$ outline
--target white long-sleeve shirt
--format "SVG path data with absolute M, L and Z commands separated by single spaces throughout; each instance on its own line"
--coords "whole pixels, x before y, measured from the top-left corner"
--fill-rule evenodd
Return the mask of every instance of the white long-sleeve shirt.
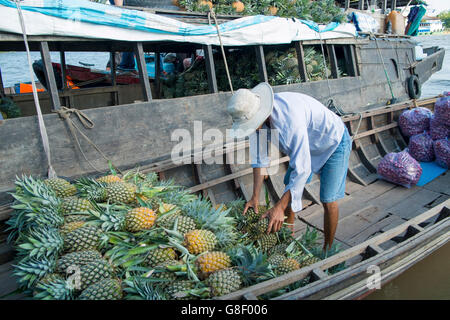
M 274 107 L 270 117 L 272 130 L 277 128 L 279 136 L 279 147 L 281 151 L 290 157 L 289 165 L 293 170 L 290 176 L 289 184 L 285 187 L 285 193 L 290 189 L 292 210 L 296 212 L 302 210 L 302 195 L 307 180 L 312 172 L 318 173 L 322 167 L 336 149 L 341 141 L 345 128 L 343 121 L 335 114 L 314 98 L 303 94 L 290 92 L 274 94 Z M 270 162 L 266 152 L 251 152 L 252 158 L 252 167 L 268 167 Z

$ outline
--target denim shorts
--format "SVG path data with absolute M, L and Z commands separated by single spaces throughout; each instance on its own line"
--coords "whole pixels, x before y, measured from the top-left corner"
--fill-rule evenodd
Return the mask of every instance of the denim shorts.
M 339 145 L 320 170 L 319 172 L 320 176 L 320 201 L 323 203 L 330 203 L 342 198 L 345 196 L 345 186 L 350 153 L 352 145 L 352 141 L 346 127 L 343 136 Z M 290 175 L 293 169 L 289 167 L 284 178 L 284 184 L 286 185 L 289 183 Z M 312 178 L 312 174 L 311 174 L 306 183 L 310 182 Z

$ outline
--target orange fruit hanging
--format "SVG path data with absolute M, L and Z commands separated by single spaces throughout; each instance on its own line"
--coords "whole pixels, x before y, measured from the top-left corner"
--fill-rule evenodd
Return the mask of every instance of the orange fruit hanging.
M 245 7 L 245 5 L 240 1 L 234 1 L 232 4 L 232 9 L 233 7 L 235 11 L 239 13 L 244 11 Z

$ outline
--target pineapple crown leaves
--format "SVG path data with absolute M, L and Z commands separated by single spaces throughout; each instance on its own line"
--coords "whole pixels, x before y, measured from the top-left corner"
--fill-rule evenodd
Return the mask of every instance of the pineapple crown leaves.
M 35 299 L 42 300 L 73 300 L 74 298 L 73 294 L 73 290 L 65 279 L 55 279 L 47 283 L 42 283 L 38 282 L 34 290 L 38 292 L 34 297 Z
M 255 284 L 269 279 L 275 277 L 275 275 L 272 270 L 270 264 L 267 260 L 267 256 L 258 249 L 252 245 L 246 246 L 241 246 L 229 252 L 230 257 L 232 257 L 232 262 L 240 273 L 243 281 L 247 286 Z
M 14 270 L 13 272 L 16 277 L 18 277 L 18 284 L 23 288 L 28 289 L 34 287 L 37 282 L 46 275 L 53 272 L 55 268 L 56 263 L 56 259 L 53 257 L 48 258 L 44 257 L 40 259 L 33 258 L 27 257 L 18 262 L 18 264 L 14 265 Z
M 87 198 L 88 200 L 95 201 L 99 196 L 100 198 L 104 195 L 107 184 L 103 182 L 96 181 L 95 179 L 83 177 L 77 180 L 76 179 L 75 185 L 79 193 L 83 198 Z
M 184 205 L 182 209 L 186 216 L 191 217 L 198 224 L 199 228 L 204 229 L 208 229 L 216 233 L 219 230 L 234 229 L 236 222 L 234 218 L 229 215 L 231 209 L 223 210 L 220 208 L 215 209 L 210 202 L 203 198 L 199 197 L 199 198 Z
M 23 174 L 22 178 L 16 177 L 16 181 L 15 181 L 17 192 L 12 194 L 12 195 L 18 202 L 38 206 L 52 207 L 56 209 L 60 206 L 60 201 L 53 190 L 41 180 L 37 180 L 31 177 L 24 176 Z
M 95 218 L 88 223 L 100 226 L 102 230 L 107 231 L 119 231 L 124 230 L 125 224 L 125 218 L 128 208 L 122 205 L 112 204 L 107 203 L 105 204 L 96 204 L 95 202 L 94 207 L 97 210 L 89 210 L 89 213 Z
M 17 246 L 18 254 L 21 256 L 27 256 L 37 258 L 37 259 L 45 257 L 47 258 L 56 255 L 62 251 L 64 245 L 64 241 L 57 228 L 48 227 L 43 227 L 30 229 L 29 233 L 18 238 L 19 243 Z
M 164 291 L 158 286 L 142 279 L 143 278 L 134 277 L 126 280 L 123 283 L 125 287 L 124 290 L 127 294 L 126 293 L 125 299 L 130 300 L 167 300 L 167 297 Z

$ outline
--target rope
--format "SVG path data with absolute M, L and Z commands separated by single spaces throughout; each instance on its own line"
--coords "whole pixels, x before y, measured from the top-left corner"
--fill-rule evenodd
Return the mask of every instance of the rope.
M 329 82 L 328 73 L 324 50 L 323 45 L 323 41 L 321 36 L 321 32 L 318 32 L 319 36 L 321 49 L 323 61 L 323 67 L 325 76 L 327 81 L 328 93 L 329 93 L 328 98 L 329 98 L 332 96 L 331 89 Z
M 119 169 L 113 165 L 111 160 L 107 157 L 93 141 L 83 133 L 80 129 L 70 117 L 73 113 L 85 128 L 90 129 L 94 128 L 94 123 L 86 114 L 79 110 L 74 108 L 60 107 L 62 108 L 56 111 L 61 119 L 65 120 L 80 152 L 88 163 L 94 170 L 98 172 L 102 172 L 88 159 L 82 148 L 76 133 L 77 131 L 97 152 L 109 163 L 120 173 L 121 173 Z
M 225 52 L 222 41 L 221 35 L 216 17 L 215 13 L 212 8 L 210 8 L 210 12 L 208 14 L 208 19 L 210 23 L 210 16 L 213 18 L 217 32 L 221 49 L 222 55 L 223 56 L 226 73 L 230 88 L 232 94 L 234 94 L 233 86 L 232 83 L 230 75 L 226 57 Z
M 43 145 L 44 151 L 46 155 L 47 159 L 48 170 L 47 174 L 49 178 L 53 178 L 57 177 L 56 171 L 54 169 L 51 162 L 51 156 L 49 142 L 47 132 L 43 118 L 42 112 L 40 106 L 38 97 L 37 90 L 34 80 L 32 66 L 30 51 L 28 43 L 27 36 L 24 19 L 19 1 L 21 0 L 15 0 L 21 26 L 25 47 L 26 48 L 28 64 L 32 87 L 34 101 L 37 113 L 40 133 Z
M 377 52 L 382 63 L 386 79 L 387 79 L 388 84 L 392 98 L 389 104 L 393 103 L 396 99 L 394 95 L 391 82 L 388 74 L 387 71 L 381 51 L 378 44 L 376 36 L 371 32 L 370 31 L 370 35 L 373 36 L 374 39 L 376 44 L 377 50 Z

